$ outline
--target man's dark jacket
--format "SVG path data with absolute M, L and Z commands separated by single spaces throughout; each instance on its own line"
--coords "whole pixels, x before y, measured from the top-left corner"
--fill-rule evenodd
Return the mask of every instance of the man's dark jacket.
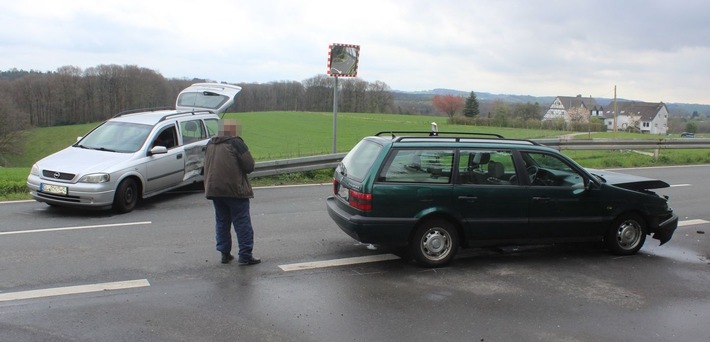
M 247 176 L 250 173 L 254 170 L 255 164 L 254 160 L 245 142 L 240 137 L 216 136 L 211 138 L 206 147 L 205 155 L 204 176 L 205 195 L 209 199 L 216 197 L 253 198 L 253 191 Z

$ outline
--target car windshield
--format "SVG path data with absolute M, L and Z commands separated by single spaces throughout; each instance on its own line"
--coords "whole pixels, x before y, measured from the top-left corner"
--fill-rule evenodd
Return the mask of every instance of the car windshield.
M 152 128 L 150 125 L 131 123 L 108 121 L 91 132 L 80 141 L 74 145 L 76 147 L 113 152 L 126 153 L 132 153 L 137 151 L 144 143 Z
M 340 167 L 341 168 L 340 172 L 345 174 L 350 178 L 361 181 L 369 171 L 383 146 L 367 140 L 362 140 L 350 151 L 342 161 Z

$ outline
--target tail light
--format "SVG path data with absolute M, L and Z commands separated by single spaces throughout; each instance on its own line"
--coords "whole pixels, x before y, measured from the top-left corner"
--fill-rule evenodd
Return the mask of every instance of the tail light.
M 333 182 L 333 189 L 334 195 L 338 196 L 343 199 L 347 201 L 349 205 L 356 209 L 363 211 L 372 211 L 372 194 L 362 193 L 354 190 L 341 187 L 340 183 L 336 179 Z
M 364 211 L 372 211 L 372 194 L 363 193 L 352 190 L 349 190 L 349 197 L 348 201 L 351 206 L 357 209 Z

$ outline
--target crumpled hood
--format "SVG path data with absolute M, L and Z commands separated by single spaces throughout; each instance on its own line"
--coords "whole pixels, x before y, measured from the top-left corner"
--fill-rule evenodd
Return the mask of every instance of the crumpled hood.
M 86 149 L 75 147 L 69 147 L 44 158 L 37 162 L 37 166 L 41 169 L 75 174 L 79 176 L 95 172 L 111 172 L 115 170 L 115 166 L 120 166 L 123 162 L 132 158 L 135 153 L 119 153 Z
M 653 179 L 644 177 L 625 174 L 605 170 L 587 169 L 589 172 L 602 178 L 609 184 L 619 187 L 635 191 L 664 188 L 671 187 L 668 183 L 657 179 Z

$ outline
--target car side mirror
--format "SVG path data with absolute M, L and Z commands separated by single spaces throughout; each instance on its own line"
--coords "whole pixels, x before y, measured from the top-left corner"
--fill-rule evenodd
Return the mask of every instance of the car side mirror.
M 598 189 L 598 187 L 596 183 L 593 180 L 589 179 L 586 184 L 585 186 L 585 190 L 589 191 Z
M 160 154 L 166 154 L 168 150 L 167 149 L 165 146 L 156 146 L 152 148 L 151 148 L 148 153 L 149 156 Z

